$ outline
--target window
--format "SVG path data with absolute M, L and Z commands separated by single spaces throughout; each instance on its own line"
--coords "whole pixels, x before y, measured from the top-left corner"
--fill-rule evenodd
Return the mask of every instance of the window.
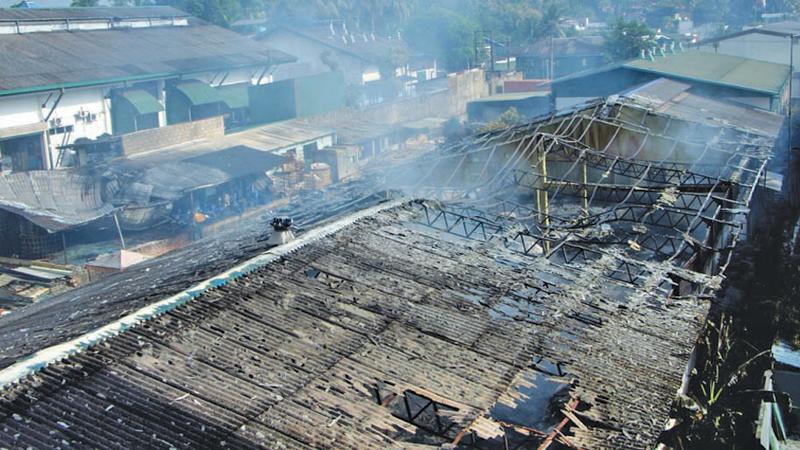
M 61 126 L 53 127 L 48 130 L 48 134 L 51 135 L 59 134 L 72 133 L 74 130 L 74 125 L 68 125 L 64 126 Z

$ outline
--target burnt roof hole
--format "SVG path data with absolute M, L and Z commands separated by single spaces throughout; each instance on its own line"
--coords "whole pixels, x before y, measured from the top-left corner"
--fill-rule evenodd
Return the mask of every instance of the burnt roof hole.
M 560 409 L 567 400 L 569 383 L 553 379 L 543 374 L 533 373 L 528 374 L 525 378 L 525 382 L 518 387 L 515 393 L 517 398 L 514 405 L 510 405 L 498 402 L 490 409 L 489 414 L 493 419 L 507 423 L 535 429 L 548 434 L 561 420 Z
M 563 377 L 568 373 L 565 369 L 565 364 L 559 361 L 553 361 L 544 357 L 534 357 L 532 368 L 547 375 L 558 377 Z

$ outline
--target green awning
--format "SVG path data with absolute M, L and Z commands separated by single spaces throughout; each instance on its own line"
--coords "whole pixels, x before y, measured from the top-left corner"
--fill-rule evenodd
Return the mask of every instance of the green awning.
M 185 95 L 193 105 L 203 105 L 222 101 L 218 91 L 214 88 L 207 84 L 199 81 L 190 81 L 177 84 L 176 89 Z
M 239 83 L 241 84 L 236 84 L 221 86 L 216 88 L 222 101 L 231 109 L 244 108 L 249 107 L 249 96 L 248 92 L 249 88 L 249 84 L 245 83 Z
M 119 95 L 130 103 L 136 110 L 140 114 L 149 114 L 158 112 L 164 109 L 160 102 L 155 97 L 145 90 L 137 89 L 122 91 Z

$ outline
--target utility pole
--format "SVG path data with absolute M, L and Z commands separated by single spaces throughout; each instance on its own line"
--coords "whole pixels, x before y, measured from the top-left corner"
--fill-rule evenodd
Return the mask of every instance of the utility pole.
M 490 63 L 491 72 L 494 73 L 495 71 L 495 49 L 493 36 L 493 32 L 491 30 L 489 33 L 490 49 L 491 65 Z
M 790 34 L 790 43 L 789 86 L 788 93 L 789 97 L 788 106 L 787 148 L 787 156 L 789 163 L 788 172 L 792 181 L 790 185 L 790 204 L 795 207 L 798 207 L 798 182 L 797 180 L 799 175 L 796 170 L 800 164 L 797 163 L 800 158 L 800 153 L 793 146 L 793 95 L 794 73 L 794 43 L 796 38 L 800 35 L 796 34 Z M 765 184 L 766 182 L 766 173 L 765 175 Z
M 789 87 L 788 116 L 787 143 L 787 156 L 791 157 L 792 145 L 792 138 L 793 96 L 793 83 L 794 79 L 793 74 L 794 70 L 793 69 L 794 42 L 798 35 L 793 33 L 790 37 L 790 58 Z

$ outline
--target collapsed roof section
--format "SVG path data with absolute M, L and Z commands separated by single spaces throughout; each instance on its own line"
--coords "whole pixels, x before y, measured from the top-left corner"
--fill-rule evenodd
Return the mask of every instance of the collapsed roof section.
M 0 209 L 19 215 L 50 232 L 55 232 L 90 223 L 111 214 L 115 209 L 112 205 L 103 201 L 100 188 L 96 180 L 70 171 L 29 171 L 31 172 L 14 173 L 0 176 Z
M 657 112 L 630 98 L 620 98 L 607 102 L 597 102 L 542 121 L 479 136 L 393 175 L 395 182 L 415 187 L 421 195 L 459 198 L 466 191 L 475 199 L 463 202 L 463 208 L 485 210 L 517 222 L 523 228 L 515 238 L 525 250 L 568 262 L 616 261 L 608 269 L 608 276 L 636 285 L 658 287 L 667 295 L 683 295 L 691 285 L 704 290 L 716 283 L 692 281 L 698 273 L 718 276 L 728 264 L 733 248 L 742 235 L 749 203 L 774 145 L 775 135 L 757 134 L 721 122 L 718 126 Z M 779 124 L 783 117 L 767 113 Z

